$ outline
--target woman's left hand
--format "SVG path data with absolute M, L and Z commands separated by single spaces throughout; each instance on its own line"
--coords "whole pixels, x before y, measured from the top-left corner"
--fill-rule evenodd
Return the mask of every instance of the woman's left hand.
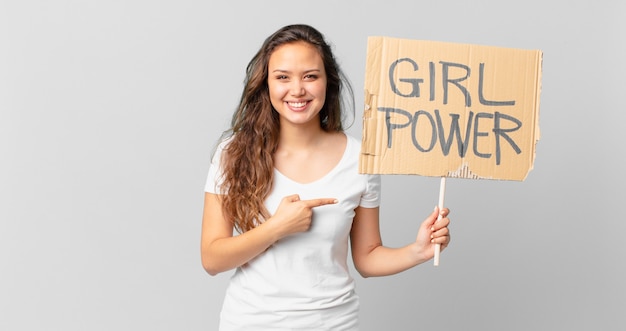
M 444 207 L 440 212 L 437 206 L 433 211 L 422 223 L 418 231 L 415 244 L 418 252 L 424 259 L 428 260 L 434 257 L 435 244 L 441 244 L 441 252 L 449 245 L 450 239 L 450 232 L 447 226 L 451 223 L 449 217 L 448 219 L 449 209 Z M 442 218 L 438 220 L 439 213 L 441 213 Z

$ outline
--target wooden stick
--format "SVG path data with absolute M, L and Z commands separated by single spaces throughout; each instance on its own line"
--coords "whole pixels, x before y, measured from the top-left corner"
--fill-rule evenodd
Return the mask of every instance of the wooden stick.
M 442 177 L 441 179 L 440 186 L 439 199 L 438 204 L 439 214 L 437 220 L 441 220 L 442 216 L 441 215 L 441 211 L 444 206 L 445 184 L 446 186 L 446 177 Z M 435 246 L 434 259 L 434 266 L 438 266 L 439 264 L 439 260 L 441 248 L 441 244 L 436 244 Z

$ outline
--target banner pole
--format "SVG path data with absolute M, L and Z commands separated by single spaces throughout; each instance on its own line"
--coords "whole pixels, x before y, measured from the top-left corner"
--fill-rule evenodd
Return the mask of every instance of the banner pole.
M 438 221 L 442 219 L 441 212 L 442 208 L 443 210 L 444 204 L 444 200 L 446 181 L 446 177 L 442 177 L 441 179 L 440 186 L 439 199 L 438 204 L 439 214 L 437 219 Z M 441 245 L 439 244 L 435 244 L 434 261 L 434 266 L 438 266 L 439 264 L 440 253 L 441 249 Z

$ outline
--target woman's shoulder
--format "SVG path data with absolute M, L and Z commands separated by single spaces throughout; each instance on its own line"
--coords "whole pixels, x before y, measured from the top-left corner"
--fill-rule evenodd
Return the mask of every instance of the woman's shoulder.
M 361 147 L 361 140 L 349 134 L 344 132 L 347 141 L 346 144 L 346 149 L 349 150 L 356 151 L 360 151 Z
M 213 147 L 213 149 L 211 155 L 211 159 L 213 164 L 219 165 L 222 154 L 226 148 L 228 144 L 232 141 L 233 137 L 232 135 L 223 135 L 218 139 Z
M 344 132 L 345 136 L 346 136 L 348 141 L 350 141 L 350 143 L 357 145 L 360 147 L 361 143 L 361 140 L 355 137 L 348 133 Z

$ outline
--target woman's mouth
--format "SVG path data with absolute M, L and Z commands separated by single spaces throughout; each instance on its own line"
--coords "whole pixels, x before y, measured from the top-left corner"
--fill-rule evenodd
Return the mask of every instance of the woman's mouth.
M 305 108 L 308 103 L 307 101 L 300 101 L 296 102 L 287 102 L 287 106 L 288 105 L 290 109 L 295 110 L 301 110 Z

